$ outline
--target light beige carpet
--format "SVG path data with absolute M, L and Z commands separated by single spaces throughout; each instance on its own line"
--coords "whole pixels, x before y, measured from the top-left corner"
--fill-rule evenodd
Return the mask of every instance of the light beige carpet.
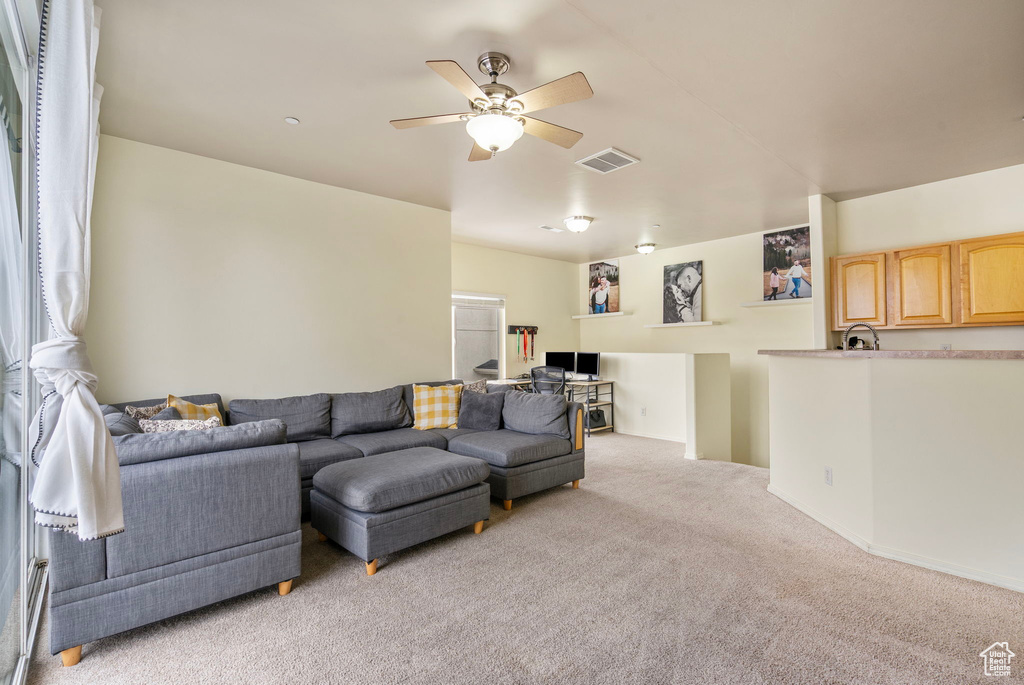
M 48 652 L 45 624 L 30 676 L 30 683 L 148 684 L 171 683 L 612 683 L 986 683 L 978 653 L 995 641 L 1007 641 L 1020 656 L 1011 683 L 1024 679 L 1024 595 L 868 555 L 766 492 L 767 471 L 741 465 L 685 461 L 681 444 L 606 434 L 588 441 L 587 477 L 578 491 L 563 487 L 517 501 L 511 513 L 492 505 L 491 520 L 480 536 L 467 529 L 383 559 L 377 576 L 367 578 L 361 561 L 304 527 L 303 572 L 287 598 L 267 589 L 170 620 L 85 645 L 81 664 L 65 670 Z

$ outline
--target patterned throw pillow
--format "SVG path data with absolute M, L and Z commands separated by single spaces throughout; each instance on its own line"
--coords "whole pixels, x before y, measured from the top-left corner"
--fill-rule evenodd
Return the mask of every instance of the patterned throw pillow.
M 164 402 L 159 404 L 148 407 L 137 407 L 129 405 L 125 407 L 125 413 L 132 418 L 137 420 L 146 419 L 151 419 L 158 413 L 167 407 L 167 403 Z
M 221 426 L 221 419 L 215 416 L 205 420 L 140 420 L 139 423 L 142 429 L 143 433 L 158 433 L 176 431 L 207 430 Z
M 420 430 L 426 430 L 438 428 L 457 428 L 457 424 L 463 385 L 449 385 L 437 386 L 413 385 L 414 397 L 415 421 L 413 428 Z
M 169 394 L 167 400 L 167 407 L 173 407 L 178 410 L 183 420 L 205 420 L 212 417 L 216 417 L 223 425 L 223 417 L 216 403 L 202 405 L 198 405 Z
M 471 392 L 485 394 L 487 393 L 487 379 L 482 379 L 471 383 L 464 384 L 464 392 Z

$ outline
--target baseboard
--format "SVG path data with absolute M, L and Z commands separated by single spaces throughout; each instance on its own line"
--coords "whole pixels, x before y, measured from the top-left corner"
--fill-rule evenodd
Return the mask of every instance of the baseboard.
M 833 520 L 769 484 L 767 491 L 870 554 L 949 574 L 1024 593 L 1024 581 L 934 559 L 904 551 L 873 544 Z
M 671 437 L 651 434 L 626 431 L 615 428 L 614 432 L 624 435 L 662 440 L 686 444 L 685 441 L 676 437 Z

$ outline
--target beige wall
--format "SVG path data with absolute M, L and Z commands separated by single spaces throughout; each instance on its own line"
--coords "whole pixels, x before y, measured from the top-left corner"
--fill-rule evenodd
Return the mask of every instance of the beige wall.
M 812 311 L 809 303 L 775 307 L 743 308 L 740 303 L 760 300 L 762 296 L 762 233 L 755 233 L 731 238 L 656 251 L 649 255 L 632 255 L 620 258 L 620 310 L 632 315 L 602 319 L 579 320 L 581 350 L 603 352 L 646 352 L 729 353 L 731 366 L 732 461 L 762 466 L 769 466 L 767 359 L 756 354 L 758 349 L 807 349 L 813 345 Z M 719 322 L 716 326 L 648 329 L 643 324 L 662 323 L 663 266 L 695 260 L 704 260 L 703 319 Z M 577 311 L 586 312 L 588 264 L 578 267 L 580 294 L 576 302 Z M 638 411 L 644 399 L 638 398 L 635 406 L 624 406 L 622 411 Z
M 1020 505 L 1019 485 L 1024 479 L 1024 430 L 1019 409 L 1024 398 L 1024 361 L 1005 360 L 838 359 L 771 357 L 772 429 L 771 491 L 872 553 L 1024 591 L 1024 546 L 1004 532 L 1024 528 L 1024 508 Z M 824 483 L 824 467 L 833 468 L 833 486 Z
M 100 380 L 100 401 L 128 400 L 171 393 L 220 392 L 227 398 L 282 396 L 307 393 L 375 389 L 402 382 L 446 377 L 450 370 L 450 213 L 111 137 L 102 137 L 93 214 L 92 291 L 86 340 Z
M 891 249 L 996 234 L 1024 231 L 1024 165 L 1010 167 L 889 192 L 838 203 L 838 254 Z M 881 334 L 883 346 L 893 349 L 939 349 L 940 344 L 949 343 L 956 349 L 1024 349 L 1024 326 L 935 330 L 886 331 Z
M 567 262 L 529 256 L 505 251 L 459 243 L 451 243 L 451 285 L 453 290 L 506 296 L 506 325 L 535 325 L 539 327 L 536 343 L 535 361 L 527 363 L 516 359 L 516 336 L 504 335 L 506 347 L 506 374 L 510 376 L 528 372 L 531 366 L 543 365 L 545 351 L 577 351 L 579 341 L 577 323 L 570 318 L 575 312 L 578 295 L 577 265 Z

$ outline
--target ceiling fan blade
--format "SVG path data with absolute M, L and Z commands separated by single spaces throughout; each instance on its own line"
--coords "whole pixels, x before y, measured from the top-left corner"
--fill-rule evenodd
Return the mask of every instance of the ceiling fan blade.
M 482 161 L 491 159 L 493 155 L 491 152 L 482 148 L 478 145 L 474 143 L 473 148 L 469 157 L 469 161 Z
M 472 114 L 470 113 L 465 113 L 461 114 L 451 114 L 412 118 L 393 120 L 389 122 L 397 129 L 404 129 L 429 125 L 451 123 L 460 121 L 462 116 Z
M 523 105 L 522 114 L 589 98 L 594 94 L 583 72 L 577 72 L 518 95 L 511 100 L 512 104 L 517 101 Z
M 571 148 L 583 137 L 582 133 L 537 119 L 529 117 L 522 117 L 524 121 L 524 132 L 531 135 L 538 137 L 567 149 Z
M 479 86 L 454 60 L 440 60 L 438 61 L 426 61 L 427 65 L 446 80 L 471 101 L 482 99 L 489 102 L 489 99 Z

